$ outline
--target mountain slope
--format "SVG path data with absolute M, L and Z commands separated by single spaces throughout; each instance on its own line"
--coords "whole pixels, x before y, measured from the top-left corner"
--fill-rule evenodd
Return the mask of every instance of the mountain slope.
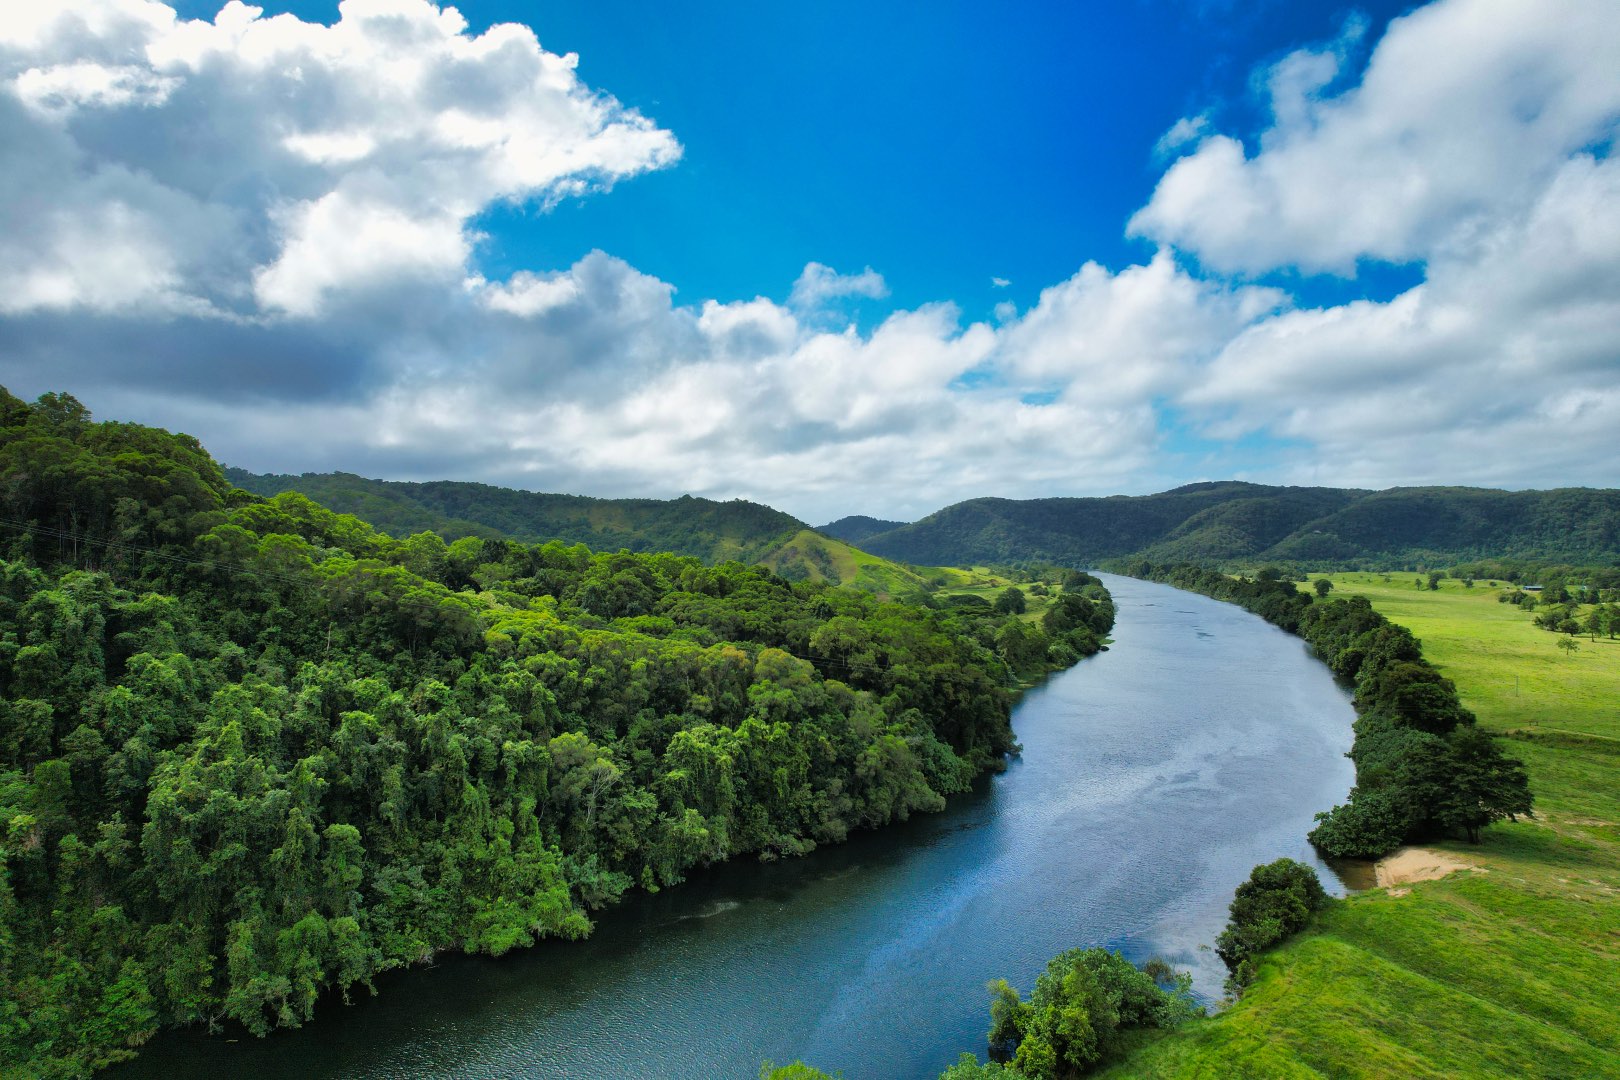
M 389 535 L 401 537 L 424 531 L 438 532 L 450 539 L 468 535 L 535 541 L 558 540 L 567 544 L 582 543 L 594 550 L 669 551 L 717 563 L 732 559 L 749 563 L 808 526 L 792 516 L 760 504 L 739 500 L 720 502 L 688 496 L 672 500 L 638 499 L 602 499 L 574 495 L 539 493 L 466 482 L 440 481 L 420 483 L 374 480 L 347 473 L 288 475 L 259 475 L 228 468 L 227 477 L 238 486 L 264 497 L 293 489 L 338 512 L 356 515 Z
M 375 480 L 348 473 L 259 475 L 232 468 L 225 475 L 234 485 L 264 497 L 294 490 L 336 511 L 361 518 L 383 533 L 399 538 L 422 532 L 436 532 L 448 539 L 473 536 L 534 542 L 556 540 L 567 544 L 582 543 L 596 551 L 669 551 L 717 564 L 730 560 L 766 566 L 784 579 L 822 581 L 875 593 L 881 598 L 915 597 L 929 590 L 917 571 L 869 554 L 836 537 L 821 534 L 792 516 L 763 505 L 741 500 L 722 502 L 688 496 L 672 500 L 599 498 L 530 492 L 475 483 L 445 481 L 418 483 Z
M 868 537 L 900 528 L 907 522 L 885 520 L 862 515 L 851 515 L 821 526 L 816 530 L 824 535 L 836 538 L 850 544 L 860 544 Z
M 1194 484 L 1154 495 L 1025 500 L 977 499 L 949 506 L 915 523 L 866 537 L 861 546 L 876 555 L 921 564 L 1044 561 L 1076 566 L 1137 554 L 1153 560 L 1202 562 L 1287 561 L 1334 566 L 1431 565 L 1482 557 L 1506 557 L 1587 563 L 1620 561 L 1620 491 L 1609 489 L 1562 489 L 1518 492 L 1458 487 L 1398 488 L 1384 491 L 1266 486 L 1239 482 Z

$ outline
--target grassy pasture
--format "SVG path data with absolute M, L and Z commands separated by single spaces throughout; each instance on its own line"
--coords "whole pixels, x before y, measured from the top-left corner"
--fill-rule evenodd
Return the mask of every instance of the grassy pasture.
M 998 596 L 1010 586 L 1016 585 L 1025 593 L 1027 608 L 1021 618 L 1028 623 L 1039 621 L 1055 597 L 1061 595 L 1061 589 L 1055 581 L 1044 582 L 1048 592 L 1045 596 L 1032 591 L 1032 582 L 1017 582 L 986 566 L 966 567 L 923 567 L 917 568 L 924 576 L 937 581 L 942 576 L 946 581 L 934 595 L 942 602 L 952 595 L 977 595 L 993 606 Z
M 1124 1061 L 1099 1075 L 1111 1077 L 1620 1077 L 1620 760 L 1620 642 L 1580 638 L 1580 650 L 1569 656 L 1518 607 L 1497 602 L 1495 588 L 1447 580 L 1438 591 L 1414 588 L 1412 574 L 1332 574 L 1336 596 L 1365 595 L 1379 611 L 1419 636 L 1426 656 L 1457 684 L 1462 700 L 1529 767 L 1538 818 L 1490 828 L 1478 847 L 1456 842 L 1437 845 L 1480 868 L 1411 886 L 1405 894 L 1375 888 L 1331 907 L 1312 928 L 1270 955 L 1246 998 L 1223 1013 L 1144 1043 Z

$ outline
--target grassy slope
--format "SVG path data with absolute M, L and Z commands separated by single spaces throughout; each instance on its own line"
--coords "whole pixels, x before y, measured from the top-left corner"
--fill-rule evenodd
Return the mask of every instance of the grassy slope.
M 1581 640 L 1581 651 L 1568 658 L 1520 609 L 1495 602 L 1496 590 L 1447 581 L 1438 593 L 1413 589 L 1411 575 L 1338 574 L 1335 595 L 1359 594 L 1422 638 L 1425 655 L 1457 683 L 1464 701 L 1492 731 L 1513 735 L 1506 747 L 1527 762 L 1539 820 L 1492 827 L 1481 845 L 1441 844 L 1485 870 L 1414 885 L 1404 897 L 1374 889 L 1334 906 L 1313 929 L 1273 954 L 1246 999 L 1224 1013 L 1147 1044 L 1104 1077 L 1599 1077 L 1620 1075 L 1620 846 L 1620 667 L 1620 642 Z
M 932 572 L 909 567 L 867 553 L 845 542 L 809 529 L 804 529 L 785 538 L 775 546 L 755 557 L 754 561 L 791 576 L 803 574 L 811 580 L 829 580 L 846 587 L 872 592 L 884 598 L 899 598 L 928 591 L 926 576 L 933 576 Z
M 946 582 L 937 590 L 936 597 L 942 601 L 953 595 L 977 595 L 993 605 L 1002 592 L 1016 582 L 985 566 L 967 567 L 935 567 L 923 568 L 924 574 L 936 580 L 943 578 Z M 1037 622 L 1042 618 L 1054 598 L 1062 594 L 1055 582 L 1047 581 L 1048 593 L 1043 596 L 1033 591 L 1029 582 L 1017 585 L 1025 594 L 1027 608 L 1021 619 L 1026 622 Z

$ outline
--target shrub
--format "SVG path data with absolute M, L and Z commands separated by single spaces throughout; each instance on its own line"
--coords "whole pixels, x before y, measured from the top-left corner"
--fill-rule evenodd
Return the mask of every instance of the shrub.
M 1325 906 L 1328 899 L 1314 870 L 1292 859 L 1284 858 L 1254 868 L 1249 879 L 1238 887 L 1231 904 L 1228 926 L 1217 938 L 1216 951 L 1232 974 L 1227 987 L 1236 994 L 1253 979 L 1255 956 L 1302 929 L 1309 922 L 1311 915 Z

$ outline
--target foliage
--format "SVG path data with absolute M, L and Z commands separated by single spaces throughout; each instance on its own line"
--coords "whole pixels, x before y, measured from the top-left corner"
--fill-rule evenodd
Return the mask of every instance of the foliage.
M 1365 595 L 1380 613 L 1423 639 L 1423 653 L 1455 681 L 1463 703 L 1478 716 L 1477 730 L 1513 740 L 1514 754 L 1525 759 L 1536 798 L 1537 821 L 1493 826 L 1464 857 L 1488 873 L 1461 872 L 1398 890 L 1370 890 L 1325 908 L 1307 929 L 1261 958 L 1255 980 L 1233 1007 L 1144 1043 L 1102 1074 L 1107 1077 L 1222 1076 L 1268 1077 L 1398 1075 L 1442 1080 L 1461 1076 L 1504 1079 L 1610 1076 L 1620 1045 L 1620 983 L 1611 977 L 1620 909 L 1620 722 L 1612 705 L 1620 688 L 1619 646 L 1602 639 L 1565 661 L 1514 607 L 1496 602 L 1495 591 L 1507 578 L 1501 564 L 1475 569 L 1476 588 L 1456 573 L 1436 591 L 1413 589 L 1410 575 L 1382 581 L 1379 574 L 1335 574 L 1335 594 Z
M 1216 941 L 1216 950 L 1231 974 L 1227 986 L 1236 995 L 1253 980 L 1256 956 L 1306 927 L 1313 914 L 1326 906 L 1328 899 L 1313 868 L 1294 860 L 1284 858 L 1254 868 L 1248 880 L 1238 886 L 1229 910 L 1229 922 Z
M 1042 560 L 1065 565 L 1095 565 L 1112 558 L 1141 557 L 1160 564 L 1193 562 L 1205 565 L 1281 563 L 1297 566 L 1396 569 L 1445 566 L 1471 559 L 1533 559 L 1612 565 L 1620 560 L 1620 491 L 1584 489 L 1515 492 L 1470 488 L 1402 488 L 1385 491 L 1268 486 L 1237 482 L 1198 483 L 1147 496 L 1016 500 L 986 498 L 953 504 L 915 523 L 861 536 L 861 546 L 876 554 L 913 563 L 934 564 Z
M 401 538 L 423 532 L 436 532 L 450 540 L 465 536 L 540 542 L 556 539 L 566 544 L 582 543 L 595 550 L 667 551 L 719 562 L 731 559 L 751 561 L 776 541 L 806 528 L 803 522 L 770 507 L 742 500 L 723 502 L 686 496 L 675 500 L 635 499 L 601 499 L 584 496 L 532 492 L 467 482 L 441 481 L 419 483 L 368 479 L 350 473 L 260 475 L 229 468 L 227 478 L 237 486 L 266 498 L 293 490 L 333 510 L 363 519 L 385 534 Z
M 1022 615 L 1027 609 L 1027 600 L 1024 592 L 1016 586 L 1010 586 L 998 595 L 993 607 L 997 613 L 1004 614 Z
M 777 1067 L 769 1060 L 762 1064 L 759 1074 L 759 1080 L 835 1080 L 835 1078 L 800 1061 L 796 1061 L 784 1066 Z
M 818 532 L 854 545 L 859 545 L 869 537 L 901 527 L 908 523 L 897 521 L 880 519 L 862 515 L 850 515 L 817 528 Z
M 306 1022 L 323 994 L 369 989 L 379 973 L 453 949 L 497 955 L 542 938 L 588 934 L 592 912 L 634 887 L 656 890 L 726 858 L 788 856 L 943 804 L 1015 746 L 1007 719 L 1014 686 L 1057 665 L 1052 645 L 1096 644 L 1091 624 L 1052 632 L 985 610 L 932 611 L 728 562 L 709 567 L 695 558 L 423 533 L 397 540 L 290 491 L 265 500 L 233 488 L 194 439 L 134 425 L 98 423 L 65 394 L 27 405 L 0 391 L 0 517 L 11 524 L 0 577 L 0 1063 L 29 1075 L 75 1075 L 126 1056 L 160 1025 L 233 1023 L 257 1034 Z M 1009 632 L 1039 648 L 1004 649 Z
M 1049 961 L 1026 1002 L 1004 979 L 990 983 L 992 1024 L 988 1035 L 992 1060 L 1010 1064 L 1009 1074 L 1035 1080 L 1056 1080 L 1083 1075 L 1118 1051 L 1126 1034 L 1135 1029 L 1173 1027 L 1199 1012 L 1188 995 L 1188 976 L 1171 974 L 1168 989 L 1116 953 L 1100 948 L 1067 950 Z M 987 1075 L 969 1070 L 970 1059 L 964 1059 L 954 1076 Z
M 1158 566 L 1136 559 L 1122 566 L 1131 575 L 1157 580 L 1237 604 L 1306 639 L 1338 677 L 1354 682 L 1358 715 L 1351 753 L 1358 779 L 1347 803 L 1319 816 L 1310 838 L 1320 850 L 1333 857 L 1378 857 L 1401 843 L 1431 839 L 1456 831 L 1477 842 L 1483 826 L 1531 813 L 1531 796 L 1522 763 L 1503 754 L 1492 738 L 1474 731 L 1475 716 L 1461 705 L 1454 685 L 1425 660 L 1413 635 L 1375 611 L 1365 598 L 1320 599 L 1274 577 L 1236 578 L 1193 566 Z

